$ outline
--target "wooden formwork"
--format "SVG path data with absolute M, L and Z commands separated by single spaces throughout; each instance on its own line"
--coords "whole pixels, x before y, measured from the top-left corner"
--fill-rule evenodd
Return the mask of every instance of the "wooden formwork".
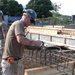
M 39 36 L 36 36 L 36 38 L 45 42 L 49 44 L 55 45 L 58 46 L 64 46 L 75 51 L 75 45 L 72 45 L 67 43 L 67 39 L 69 39 L 75 41 L 74 35 L 73 38 L 71 35 L 70 37 L 70 33 L 72 36 L 75 32 L 71 30 L 66 30 L 68 29 L 64 30 L 66 29 L 61 30 L 63 29 L 48 28 L 35 27 L 31 27 L 27 30 L 30 32 L 30 39 L 34 40 L 33 39 L 32 37 L 33 35 L 31 34 L 36 34 Z M 72 60 L 66 63 L 69 63 L 70 70 L 68 72 L 66 68 L 65 70 L 60 72 L 60 71 L 57 70 L 57 65 L 53 65 L 52 67 L 48 66 L 34 68 L 28 69 L 25 70 L 25 74 L 23 75 L 75 75 L 74 71 L 75 69 L 75 60 L 71 58 L 68 59 Z M 58 37 L 59 39 L 59 37 L 63 39 L 60 41 L 64 41 L 62 43 L 58 41 L 59 42 L 55 41 L 51 41 L 53 40 L 51 39 L 55 37 Z M 51 38 L 47 41 L 48 40 L 42 40 L 42 38 L 40 38 L 42 34 L 42 36 L 45 35 L 50 37 Z M 58 31 L 62 31 L 61 32 L 63 31 L 65 34 L 69 34 L 67 35 L 58 35 Z M 65 65 L 64 61 L 62 65 Z M 65 58 L 64 55 L 63 57 Z M 57 54 L 56 56 L 58 56 Z
M 63 46 L 69 47 L 75 49 L 75 35 L 74 34 L 75 34 L 75 30 L 74 29 L 65 29 L 65 28 L 61 29 L 61 28 L 29 27 L 27 30 L 27 31 L 29 31 L 30 36 L 29 37 L 30 37 L 30 39 L 34 40 L 33 39 L 36 40 L 37 39 L 38 40 L 46 41 L 47 43 L 49 43 L 49 44 L 53 44 L 53 45 L 63 45 Z M 59 30 L 62 34 L 58 34 Z M 34 36 L 34 35 L 37 35 L 37 36 Z M 46 38 L 48 38 L 47 40 Z M 35 34 L 33 35 L 33 34 Z M 68 34 L 66 35 L 66 34 Z M 64 33 L 64 34 L 63 33 Z M 34 38 L 33 37 L 34 37 Z M 42 38 L 43 37 L 43 38 Z M 46 40 L 45 39 L 46 39 Z M 59 40 L 58 40 L 59 39 Z M 60 40 L 61 39 L 61 40 Z
M 58 54 L 55 52 L 55 54 L 52 54 L 59 59 L 61 58 L 63 60 L 64 59 L 64 61 L 63 62 L 58 62 L 59 64 L 58 64 L 56 62 L 55 63 L 50 65 L 50 64 L 48 64 L 48 65 L 46 64 L 46 65 L 40 65 L 40 64 L 37 64 L 37 63 L 40 63 L 38 62 L 36 63 L 35 65 L 36 59 L 34 58 L 36 53 L 34 52 L 35 54 L 33 54 L 34 55 L 34 57 L 32 57 L 30 56 L 30 58 L 26 58 L 29 57 L 29 55 L 25 52 L 26 54 L 25 55 L 27 54 L 27 57 L 25 57 L 25 62 L 27 62 L 27 63 L 25 64 L 25 68 L 27 66 L 27 69 L 25 69 L 25 72 L 24 75 L 75 75 L 75 59 L 71 57 L 68 57 L 68 56 L 62 55 L 61 53 L 60 54 Z M 65 51 L 64 49 L 62 52 L 67 52 L 68 50 Z M 29 59 L 29 61 L 30 63 L 27 62 L 27 59 Z M 31 68 L 28 68 L 28 66 Z M 65 61 L 65 59 L 67 60 Z M 38 65 L 40 65 L 39 67 Z M 28 50 L 27 51 L 28 52 Z M 48 62 L 48 63 L 50 63 Z M 25 50 L 26 51 L 26 50 Z M 61 54 L 61 55 L 60 55 Z M 60 56 L 59 55 L 60 55 Z M 42 58 L 43 59 L 43 58 Z M 63 58 L 63 59 L 62 58 Z M 28 65 L 28 66 L 27 66 Z M 30 65 L 30 66 L 29 65 Z M 47 65 L 47 66 L 46 65 Z M 30 67 L 31 66 L 31 67 Z
M 26 69 L 24 75 L 75 75 L 74 70 L 74 65 L 73 67 L 74 61 L 73 61 L 69 62 L 69 64 L 70 70 L 68 72 L 66 68 L 65 70 L 60 72 L 60 70 L 59 72 L 54 64 L 52 68 L 48 66 L 40 67 L 28 69 Z M 64 63 L 63 64 L 64 66 Z
M 34 33 L 35 32 L 36 33 L 40 33 L 41 31 L 41 34 L 64 34 L 72 36 L 75 36 L 75 29 L 69 29 L 62 27 L 57 27 L 59 26 L 55 27 L 48 26 L 46 27 L 47 26 L 43 27 L 39 27 L 35 26 L 37 27 L 33 26 L 31 26 L 27 28 L 27 30 Z

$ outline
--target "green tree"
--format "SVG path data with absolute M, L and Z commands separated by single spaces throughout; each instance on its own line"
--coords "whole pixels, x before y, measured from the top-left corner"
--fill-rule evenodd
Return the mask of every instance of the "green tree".
M 53 10 L 52 2 L 49 0 L 30 0 L 30 2 L 26 5 L 26 9 L 32 9 L 36 11 L 37 12 L 37 16 L 38 18 L 42 18 L 43 15 L 45 18 L 53 15 L 52 14 L 50 11 L 51 10 Z
M 21 4 L 18 4 L 18 2 L 14 0 L 1 0 L 0 3 L 0 10 L 2 10 L 5 15 L 15 16 L 19 16 L 22 15 L 23 11 L 23 8 Z
M 55 12 L 59 12 L 57 11 L 61 8 L 61 4 L 55 3 L 53 3 L 53 8 Z

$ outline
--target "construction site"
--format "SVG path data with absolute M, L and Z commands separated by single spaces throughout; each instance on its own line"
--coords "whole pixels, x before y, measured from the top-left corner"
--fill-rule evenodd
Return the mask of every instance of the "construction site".
M 23 63 L 25 71 L 24 70 L 24 75 L 75 75 L 75 29 L 74 29 L 70 27 L 71 28 L 67 28 L 64 26 L 45 26 L 41 27 L 37 26 L 29 26 L 26 30 L 26 37 L 32 40 L 40 40 L 44 42 L 44 44 L 42 44 L 41 49 L 35 48 L 34 46 L 31 48 L 28 47 L 28 48 L 24 50 L 23 61 L 24 59 Z M 0 56 L 0 60 L 1 62 L 1 58 Z
M 25 67 L 25 71 L 24 75 L 75 75 L 75 30 L 73 29 L 66 28 L 63 26 L 54 26 L 56 27 L 49 26 L 39 27 L 31 26 L 27 28 L 27 34 L 26 34 L 28 38 L 34 40 L 32 39 L 37 40 L 42 40 L 44 42 L 44 46 L 43 44 L 41 50 L 39 50 L 34 47 L 30 49 L 30 48 L 26 50 L 25 48 L 25 51 L 23 59 L 26 61 L 24 63 Z
M 28 47 L 28 48 L 24 50 L 23 61 L 24 59 L 23 63 L 24 67 L 25 70 L 24 75 L 75 75 L 75 29 L 71 28 L 72 29 L 68 28 L 64 27 L 66 26 L 45 26 L 41 27 L 37 26 L 29 26 L 26 30 L 26 37 L 32 40 L 40 40 L 44 42 L 41 47 L 41 49 L 35 48 L 34 46 L 31 48 Z M 1 61 L 1 57 L 0 59 Z
M 4 19 L 1 21 L 5 21 L 7 25 L 6 28 L 6 33 L 4 37 L 5 29 L 0 29 L 0 31 L 4 31 L 4 32 L 1 39 L 4 39 L 5 39 L 3 43 L 2 41 L 3 46 L 1 46 L 1 40 L 0 41 L 0 75 L 21 75 L 21 71 L 23 72 L 24 69 L 24 75 L 75 75 L 75 14 L 74 10 L 75 10 L 74 6 L 75 4 L 70 3 L 74 1 L 68 2 L 71 0 L 66 1 L 60 0 L 62 1 L 58 2 L 57 3 L 52 0 L 14 0 L 1 0 L 0 3 L 0 10 L 4 11 L 2 12 L 1 13 L 1 19 Z M 67 13 L 65 14 L 59 12 L 62 7 L 65 9 L 62 11 L 66 12 L 67 10 Z M 39 45 L 38 45 L 39 47 L 35 46 L 38 44 L 37 41 L 43 42 Z M 22 58 L 21 57 L 21 50 L 22 52 L 24 47 L 24 52 Z M 15 64 L 14 63 L 17 65 L 11 68 L 12 64 L 11 63 Z M 21 60 L 24 62 L 20 63 L 19 64 L 19 59 L 21 62 Z M 25 4 L 26 1 L 29 1 L 28 4 Z M 19 1 L 23 2 L 23 4 L 19 3 Z M 62 2 L 66 3 L 67 4 L 62 4 Z M 19 66 L 23 66 L 23 68 L 21 67 L 17 67 Z M 70 16 L 68 13 L 68 12 L 70 13 L 71 12 Z M 4 53 L 1 52 L 3 52 L 2 49 L 4 50 Z M 12 62 L 11 58 L 13 58 L 13 60 Z M 62 5 L 64 6 L 61 7 L 61 4 Z M 34 14 L 33 12 L 32 10 L 34 10 Z M 36 42 L 35 44 L 34 46 L 34 42 Z M 19 71 L 18 69 L 20 69 L 20 72 Z M 68 8 L 66 8 L 67 5 Z M 8 60 L 9 58 L 10 58 L 10 60 Z M 7 39 L 6 37 L 7 34 Z M 3 60 L 4 62 L 1 61 Z M 57 1 L 59 0 L 55 0 Z M 24 32 L 25 30 L 25 34 Z M 7 33 L 8 31 L 8 35 Z M 5 44 L 5 48 L 4 46 Z M 3 53 L 3 57 L 2 55 Z M 29 11 L 30 10 L 32 11 Z M 8 64 L 5 64 L 6 63 Z

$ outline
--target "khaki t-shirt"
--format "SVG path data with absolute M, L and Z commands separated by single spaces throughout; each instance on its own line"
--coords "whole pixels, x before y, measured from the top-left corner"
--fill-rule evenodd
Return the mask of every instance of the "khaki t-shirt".
M 3 21 L 1 22 L 0 23 L 0 40 L 3 39 L 4 39 L 2 30 L 7 31 L 7 26 L 5 22 Z
M 23 51 L 24 47 L 22 44 L 18 43 L 16 37 L 18 34 L 25 35 L 25 31 L 24 33 L 25 29 L 24 31 L 24 25 L 19 21 L 17 21 L 13 23 L 10 27 L 7 34 L 5 45 L 4 52 L 2 58 L 6 58 L 10 56 L 14 57 L 15 58 L 20 57 L 21 59 L 24 49 Z

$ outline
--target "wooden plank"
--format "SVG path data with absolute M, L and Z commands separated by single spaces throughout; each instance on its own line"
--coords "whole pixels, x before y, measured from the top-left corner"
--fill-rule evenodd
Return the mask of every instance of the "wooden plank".
M 64 44 L 56 42 L 53 42 L 42 40 L 43 41 L 46 43 L 53 45 L 62 46 L 67 47 L 69 49 L 75 50 L 75 46 Z
M 52 68 L 48 66 L 40 67 L 28 69 L 25 70 L 24 75 L 61 75 L 65 72 L 59 72 L 55 66 L 55 64 L 53 68 Z M 74 62 L 75 61 L 71 61 L 70 63 L 69 61 L 69 65 L 71 68 L 71 70 L 67 73 L 71 75 L 72 71 L 72 65 Z

